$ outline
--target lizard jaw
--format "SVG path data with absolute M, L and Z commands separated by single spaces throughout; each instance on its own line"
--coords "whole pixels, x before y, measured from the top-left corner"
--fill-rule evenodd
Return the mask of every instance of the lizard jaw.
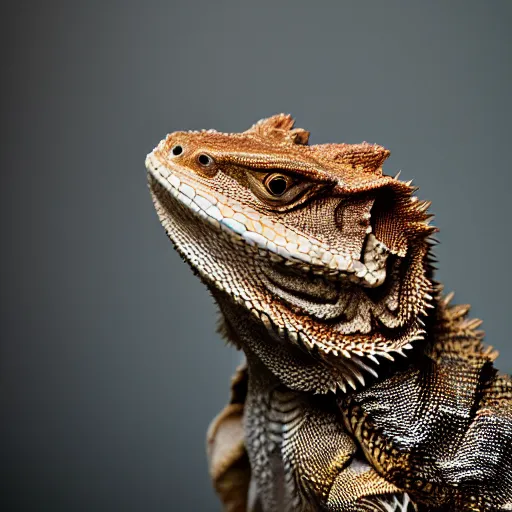
M 314 274 L 323 275 L 331 279 L 349 280 L 366 288 L 376 288 L 386 281 L 386 261 L 390 250 L 371 233 L 367 235 L 364 246 L 364 250 L 361 258 L 333 253 L 326 244 L 297 233 L 283 225 L 255 211 L 245 212 L 233 201 L 219 195 L 215 197 L 199 188 L 197 184 L 191 186 L 161 163 L 154 153 L 149 153 L 146 159 L 146 166 L 149 175 L 175 199 L 188 209 L 193 214 L 198 216 L 219 231 L 227 232 L 235 244 L 245 246 L 247 251 L 261 258 L 269 258 L 275 262 L 294 267 L 306 272 L 311 270 Z

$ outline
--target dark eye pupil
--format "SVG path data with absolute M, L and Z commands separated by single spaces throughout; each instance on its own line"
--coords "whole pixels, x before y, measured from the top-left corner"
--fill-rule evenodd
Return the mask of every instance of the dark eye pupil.
M 211 159 L 208 155 L 204 154 L 200 154 L 198 158 L 199 163 L 206 166 L 207 165 L 208 165 L 211 163 Z
M 283 177 L 276 177 L 271 179 L 268 183 L 268 187 L 271 193 L 277 196 L 279 196 L 283 194 L 286 190 L 287 186 L 287 182 L 286 181 Z
M 174 146 L 171 151 L 172 151 L 172 154 L 176 156 L 180 155 L 183 151 L 183 150 L 182 146 L 178 145 L 176 146 Z

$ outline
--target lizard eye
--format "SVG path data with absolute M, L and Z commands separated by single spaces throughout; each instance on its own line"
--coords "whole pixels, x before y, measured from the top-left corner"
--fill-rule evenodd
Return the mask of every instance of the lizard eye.
M 264 183 L 267 189 L 273 196 L 278 197 L 282 196 L 286 191 L 289 187 L 291 183 L 289 178 L 283 175 L 279 174 L 273 174 L 268 176 Z
M 323 185 L 305 179 L 298 175 L 290 174 L 283 172 L 279 169 L 275 169 L 270 172 L 263 172 L 255 170 L 250 170 L 247 174 L 248 183 L 253 193 L 268 206 L 282 208 L 295 206 L 306 199 L 309 195 Z

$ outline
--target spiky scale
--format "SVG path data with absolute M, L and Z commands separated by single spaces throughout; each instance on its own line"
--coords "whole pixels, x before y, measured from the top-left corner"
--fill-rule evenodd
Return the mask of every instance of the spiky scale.
M 294 128 L 291 116 L 282 114 L 260 121 L 242 134 L 219 133 L 214 130 L 170 133 L 147 158 L 150 187 L 157 212 L 177 250 L 210 289 L 224 315 L 223 335 L 247 353 L 248 369 L 240 371 L 234 380 L 231 403 L 218 418 L 212 439 L 211 471 L 217 489 L 226 506 L 244 506 L 250 477 L 255 483 L 254 500 L 267 511 L 320 507 L 329 510 L 360 510 L 364 503 L 376 509 L 408 502 L 405 487 L 419 504 L 478 509 L 482 503 L 499 506 L 511 500 L 508 466 L 499 461 L 511 458 L 506 440 L 510 433 L 511 382 L 491 369 L 497 353 L 482 346 L 478 320 L 465 320 L 469 306 L 448 307 L 451 297 L 441 298 L 441 286 L 432 282 L 434 233 L 427 202 L 415 198 L 416 186 L 382 174 L 382 164 L 390 151 L 371 143 L 308 145 L 309 132 Z M 478 458 L 466 470 L 476 487 L 466 489 L 464 481 L 452 481 L 469 456 Z M 404 440 L 416 433 L 430 442 L 403 449 Z M 268 184 L 276 178 L 288 188 L 277 198 Z M 367 459 L 362 459 L 344 428 L 352 431 Z M 475 436 L 469 427 L 460 424 L 463 418 L 474 418 Z M 171 156 L 170 149 L 178 143 L 184 148 L 183 155 Z M 404 349 L 415 355 L 410 360 L 394 359 L 392 352 L 405 356 Z M 338 398 L 343 419 L 333 413 Z M 380 365 L 378 375 L 364 359 Z M 485 475 L 494 472 L 501 479 L 491 482 Z M 207 155 L 208 166 L 192 156 Z M 316 418 L 308 431 L 306 418 Z M 441 416 L 455 412 L 448 420 Z

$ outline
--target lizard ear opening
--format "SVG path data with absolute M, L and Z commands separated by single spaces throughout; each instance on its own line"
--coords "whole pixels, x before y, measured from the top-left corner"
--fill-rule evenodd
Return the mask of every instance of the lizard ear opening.
M 387 246 L 393 254 L 403 257 L 407 254 L 410 245 L 416 238 L 425 239 L 436 229 L 428 225 L 429 215 L 425 213 L 428 203 L 418 201 L 416 197 L 411 197 L 411 190 L 397 189 L 390 187 L 386 187 L 377 191 L 375 201 L 371 211 L 371 224 L 375 236 Z

